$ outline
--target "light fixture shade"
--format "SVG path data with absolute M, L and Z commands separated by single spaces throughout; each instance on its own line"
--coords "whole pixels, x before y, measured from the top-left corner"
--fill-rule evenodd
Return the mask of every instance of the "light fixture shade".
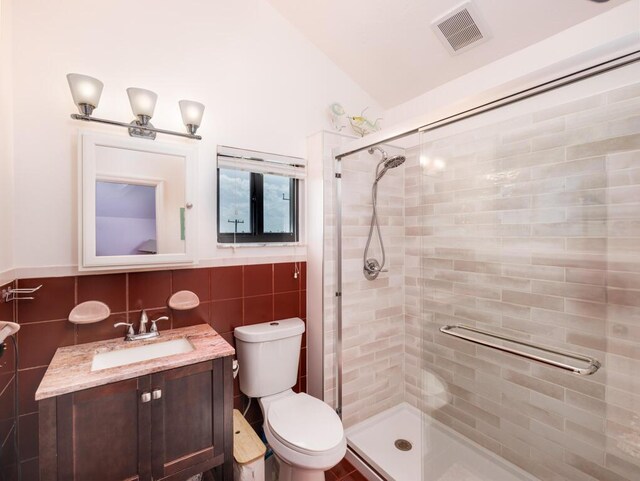
M 155 107 L 157 99 L 157 94 L 149 90 L 138 88 L 127 88 L 127 92 L 133 113 L 137 117 L 144 116 L 149 118 L 153 117 Z
M 186 126 L 192 126 L 196 128 L 200 126 L 202 121 L 203 113 L 205 106 L 201 103 L 193 101 L 187 100 L 180 100 L 179 104 L 183 121 Z
M 67 74 L 67 78 L 74 102 L 79 108 L 81 112 L 83 112 L 82 105 L 86 105 L 90 106 L 92 110 L 98 106 L 104 84 L 99 80 L 89 76 L 75 73 L 71 73 Z

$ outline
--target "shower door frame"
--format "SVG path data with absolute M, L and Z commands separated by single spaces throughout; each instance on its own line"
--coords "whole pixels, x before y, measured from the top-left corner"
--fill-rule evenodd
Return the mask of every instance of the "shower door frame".
M 336 278 L 335 282 L 336 312 L 336 327 L 337 331 L 336 348 L 336 412 L 342 419 L 343 411 L 342 387 L 343 371 L 342 338 L 343 313 L 342 298 L 342 166 L 342 159 L 349 156 L 366 150 L 377 145 L 383 144 L 415 134 L 421 134 L 513 104 L 584 80 L 593 77 L 627 66 L 640 61 L 640 48 L 633 51 L 539 84 L 440 119 L 419 127 L 405 131 L 400 134 L 380 139 L 376 142 L 340 153 L 333 152 L 335 184 L 334 190 L 336 234 Z

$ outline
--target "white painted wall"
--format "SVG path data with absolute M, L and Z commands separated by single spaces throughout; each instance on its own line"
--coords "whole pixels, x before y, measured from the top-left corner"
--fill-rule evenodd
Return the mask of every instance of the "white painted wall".
M 154 0 L 94 2 L 83 0 L 13 0 L 13 102 L 20 107 L 14 115 L 15 193 L 15 264 L 24 276 L 42 266 L 75 266 L 77 257 L 76 192 L 76 149 L 78 129 L 88 126 L 68 118 L 75 110 L 66 82 L 66 72 L 87 73 L 106 83 L 96 116 L 125 120 L 132 118 L 125 89 L 131 86 L 153 89 L 159 96 L 153 123 L 160 127 L 183 131 L 177 100 L 184 98 L 198 100 L 206 105 L 199 146 L 199 253 L 203 264 L 245 262 L 260 256 L 302 257 L 305 248 L 243 248 L 235 250 L 216 248 L 215 197 L 215 150 L 220 144 L 304 157 L 307 135 L 328 126 L 327 105 L 340 100 L 349 110 L 358 111 L 370 105 L 374 118 L 381 113 L 375 102 L 263 0 Z M 126 131 L 104 125 L 95 129 L 125 135 Z
M 0 284 L 7 280 L 11 280 L 12 275 L 11 270 L 13 266 L 14 233 L 13 220 L 13 146 L 12 137 L 13 133 L 12 84 L 11 57 L 12 53 L 11 6 L 7 0 L 0 0 Z

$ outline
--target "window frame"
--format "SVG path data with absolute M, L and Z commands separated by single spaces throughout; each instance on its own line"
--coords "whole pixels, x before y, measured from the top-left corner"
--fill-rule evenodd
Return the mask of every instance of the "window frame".
M 267 173 L 244 170 L 250 173 L 250 233 L 224 233 L 220 231 L 221 223 L 220 211 L 221 207 L 220 196 L 220 167 L 217 167 L 217 238 L 219 244 L 234 244 L 295 243 L 299 242 L 300 220 L 299 198 L 300 188 L 300 179 L 282 175 L 289 179 L 291 196 L 289 203 L 292 233 L 264 233 L 264 175 Z M 228 170 L 243 170 L 224 167 Z

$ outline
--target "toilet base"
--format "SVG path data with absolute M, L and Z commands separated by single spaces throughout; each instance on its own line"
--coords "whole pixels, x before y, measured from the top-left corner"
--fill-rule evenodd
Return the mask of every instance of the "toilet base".
M 276 455 L 279 466 L 279 474 L 278 481 L 325 481 L 325 476 L 324 471 L 314 470 L 310 470 L 292 466 L 284 461 Z

